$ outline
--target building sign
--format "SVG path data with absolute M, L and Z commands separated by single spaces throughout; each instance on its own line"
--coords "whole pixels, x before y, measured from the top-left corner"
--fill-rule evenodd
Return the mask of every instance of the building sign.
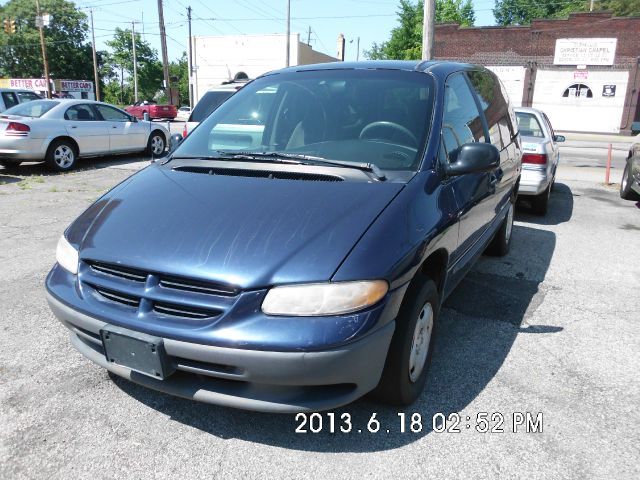
M 566 39 L 557 39 L 556 43 L 554 61 L 554 65 L 613 65 L 614 61 L 617 42 L 617 38 L 568 38 Z
M 25 89 L 37 91 L 46 91 L 47 89 L 46 83 L 45 79 L 38 78 L 32 79 L 22 79 L 12 78 L 6 79 L 0 79 L 0 87 L 5 88 L 10 88 Z
M 588 71 L 575 71 L 573 74 L 574 81 L 576 79 L 582 79 L 587 80 L 588 78 Z
M 57 80 L 53 83 L 55 83 L 56 91 L 75 92 L 93 92 L 93 82 L 85 81 L 59 80 Z
M 603 89 L 602 94 L 603 97 L 615 97 L 616 89 L 616 85 L 603 85 Z

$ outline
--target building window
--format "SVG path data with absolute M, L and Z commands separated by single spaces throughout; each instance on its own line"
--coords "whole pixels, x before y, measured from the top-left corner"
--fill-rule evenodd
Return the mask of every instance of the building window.
M 569 86 L 564 92 L 562 96 L 564 97 L 568 97 L 572 98 L 576 97 L 585 98 L 592 98 L 593 96 L 592 90 L 586 85 L 581 83 L 577 83 Z

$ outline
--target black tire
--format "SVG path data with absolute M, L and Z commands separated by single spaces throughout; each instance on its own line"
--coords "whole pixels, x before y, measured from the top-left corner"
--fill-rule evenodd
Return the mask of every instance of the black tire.
M 149 138 L 146 151 L 148 155 L 158 157 L 164 156 L 167 144 L 166 143 L 166 139 L 163 133 L 158 130 L 153 130 Z M 162 141 L 162 147 L 160 148 L 156 142 Z
M 532 211 L 536 214 L 542 216 L 546 215 L 548 209 L 548 205 L 551 192 L 551 184 L 549 184 L 547 188 L 543 192 L 538 195 L 532 197 L 531 201 Z
M 440 304 L 435 282 L 419 273 L 408 289 L 396 320 L 396 327 L 390 345 L 380 382 L 373 392 L 373 396 L 383 402 L 394 405 L 403 406 L 410 405 L 420 396 L 424 388 L 432 357 Z M 432 316 L 426 358 L 420 372 L 414 370 L 410 372 L 410 358 L 412 354 L 412 346 L 417 324 L 428 304 L 431 308 Z M 414 379 L 410 378 L 413 373 L 417 375 Z
M 510 202 L 510 209 L 507 213 L 500 227 L 486 249 L 485 253 L 492 256 L 503 256 L 507 254 L 510 249 L 513 225 L 513 216 L 515 212 L 515 201 L 513 198 Z
M 629 167 L 629 163 L 627 163 L 624 170 L 621 181 L 620 190 L 620 196 L 622 199 L 640 201 L 640 195 L 631 188 L 633 181 L 630 171 Z
M 77 165 L 78 150 L 74 143 L 65 139 L 63 139 L 54 141 L 49 147 L 45 159 L 46 166 L 50 169 L 57 172 L 64 172 L 72 170 Z
M 15 170 L 19 167 L 22 162 L 18 161 L 16 162 L 12 161 L 0 160 L 0 166 L 2 166 L 7 170 Z

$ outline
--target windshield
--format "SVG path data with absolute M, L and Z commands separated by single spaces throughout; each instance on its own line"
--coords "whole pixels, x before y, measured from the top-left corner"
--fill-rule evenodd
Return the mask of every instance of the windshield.
M 35 100 L 33 101 L 17 105 L 5 111 L 2 115 L 12 115 L 39 118 L 60 103 L 58 101 L 46 100 Z
M 383 170 L 416 170 L 430 128 L 433 103 L 433 79 L 424 73 L 394 70 L 342 70 L 336 69 L 276 74 L 263 77 L 246 86 L 211 114 L 175 152 L 175 157 L 197 157 L 236 152 L 251 153 L 271 152 L 311 156 L 346 162 L 373 164 Z
M 235 93 L 235 90 L 231 90 L 227 91 L 211 91 L 206 93 L 195 106 L 189 120 L 191 122 L 201 122 L 215 110 L 219 106 L 232 95 Z
M 522 112 L 516 112 L 516 116 L 520 134 L 522 136 L 526 136 L 540 138 L 544 138 L 544 133 L 540 124 L 538 120 L 534 114 Z

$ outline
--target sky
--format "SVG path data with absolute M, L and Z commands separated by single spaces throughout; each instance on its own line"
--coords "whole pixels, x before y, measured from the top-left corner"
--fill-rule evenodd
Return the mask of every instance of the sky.
M 356 60 L 357 38 L 360 37 L 360 59 L 364 59 L 362 51 L 370 48 L 373 42 L 382 42 L 389 38 L 391 29 L 397 25 L 398 0 L 291 0 L 291 33 L 300 33 L 301 41 L 306 42 L 311 27 L 310 44 L 315 50 L 335 56 L 337 36 L 342 32 L 346 39 L 345 60 Z M 167 48 L 170 61 L 179 58 L 188 45 L 187 6 L 192 6 L 192 35 L 220 35 L 286 33 L 286 0 L 163 0 L 164 16 L 167 35 Z M 111 40 L 115 27 L 130 28 L 132 21 L 137 21 L 136 29 L 153 48 L 160 52 L 157 0 L 76 0 L 76 5 L 88 13 L 93 10 L 97 49 L 106 49 L 105 41 Z M 492 10 L 495 0 L 472 0 L 475 9 L 477 26 L 494 24 Z

